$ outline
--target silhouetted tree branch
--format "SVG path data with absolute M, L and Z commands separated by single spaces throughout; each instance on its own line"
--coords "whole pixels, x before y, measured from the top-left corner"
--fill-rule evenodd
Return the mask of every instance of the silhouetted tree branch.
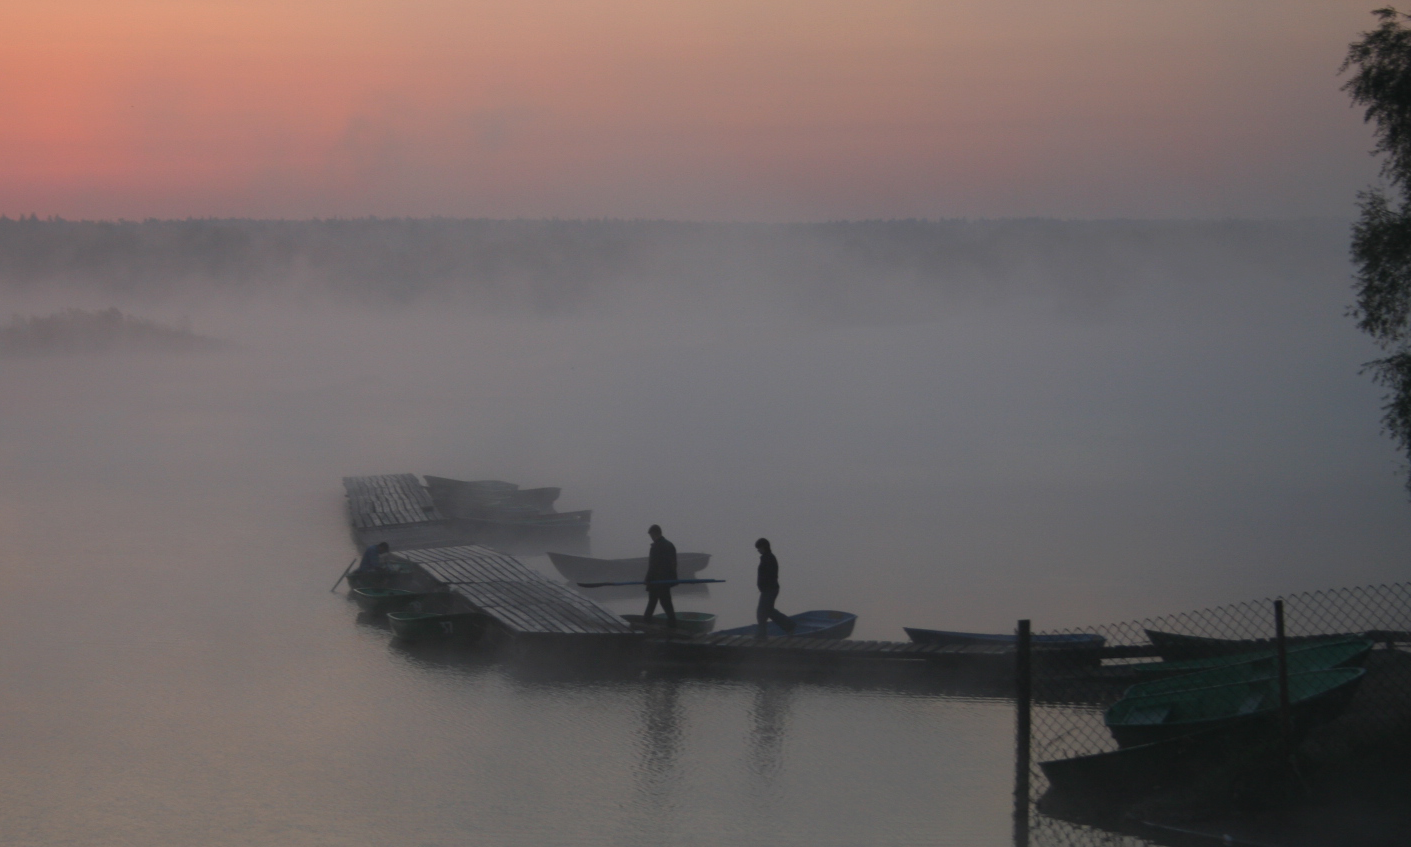
M 1411 17 L 1389 7 L 1373 11 L 1380 24 L 1351 45 L 1339 72 L 1355 71 L 1344 87 L 1355 104 L 1365 107 L 1364 120 L 1374 125 L 1376 144 L 1373 152 L 1384 156 L 1382 174 L 1387 184 L 1359 193 L 1360 217 L 1353 227 L 1351 249 L 1356 268 L 1356 304 L 1351 311 L 1359 329 L 1370 335 L 1389 356 L 1369 363 L 1365 369 L 1387 390 L 1382 425 L 1411 460 L 1411 31 L 1406 24 Z M 1411 471 L 1406 484 L 1411 492 Z

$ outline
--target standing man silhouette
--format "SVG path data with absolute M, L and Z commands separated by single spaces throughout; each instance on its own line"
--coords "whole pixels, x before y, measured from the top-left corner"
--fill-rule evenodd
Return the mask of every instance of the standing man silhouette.
M 757 611 L 757 627 L 756 638 L 763 639 L 767 634 L 767 622 L 772 619 L 788 634 L 793 632 L 797 624 L 774 607 L 780 588 L 778 577 L 778 562 L 771 549 L 770 542 L 765 538 L 760 538 L 755 542 L 755 546 L 760 555 L 757 577 L 757 585 L 760 595 Z
M 648 535 L 652 539 L 646 576 L 648 601 L 644 617 L 645 623 L 651 623 L 654 611 L 659 601 L 667 619 L 670 628 L 676 628 L 676 618 L 671 597 L 671 585 L 652 585 L 656 581 L 668 581 L 677 579 L 677 555 L 675 546 L 665 538 L 659 525 L 653 524 L 648 530 Z

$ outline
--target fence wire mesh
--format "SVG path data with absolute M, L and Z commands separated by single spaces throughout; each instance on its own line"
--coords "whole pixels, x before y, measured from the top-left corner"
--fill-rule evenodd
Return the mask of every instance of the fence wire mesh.
M 1187 816 L 1233 803 L 1267 804 L 1289 800 L 1384 764 L 1411 761 L 1411 582 L 1309 592 L 1109 625 L 1037 633 L 1033 636 L 1030 836 L 1032 844 L 1119 845 L 1150 843 L 1113 829 L 1109 822 Z M 1287 695 L 1281 694 L 1274 600 L 1282 600 Z

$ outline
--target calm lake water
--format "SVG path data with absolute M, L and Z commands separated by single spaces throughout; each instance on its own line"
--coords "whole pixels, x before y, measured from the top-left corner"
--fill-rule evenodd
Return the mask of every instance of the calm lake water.
M 232 362 L 138 360 L 24 362 L 5 375 L 31 402 L 5 417 L 9 475 L 3 503 L 4 574 L 12 604 L 0 627 L 9 649 L 0 654 L 5 843 L 19 845 L 478 844 L 932 844 L 1002 844 L 1008 834 L 1012 709 L 1003 701 L 946 692 L 924 672 L 887 679 L 757 673 L 733 676 L 530 656 L 505 661 L 401 650 L 384 629 L 359 623 L 355 605 L 327 590 L 351 556 L 337 476 L 317 458 L 318 445 L 264 436 L 272 409 L 253 407 L 260 390 L 235 387 Z M 715 608 L 734 622 L 749 617 L 747 584 L 738 595 L 687 595 L 680 605 Z M 716 565 L 722 576 L 738 577 L 727 557 Z
M 681 318 L 492 319 L 455 314 L 242 307 L 196 313 L 196 328 L 242 342 L 235 351 L 182 358 L 134 356 L 13 359 L 0 363 L 0 566 L 10 603 L 0 621 L 3 840 L 14 845 L 579 845 L 1008 844 L 1013 720 L 1010 704 L 915 673 L 895 678 L 716 673 L 528 658 L 498 662 L 401 650 L 329 587 L 352 556 L 339 477 L 403 471 L 564 487 L 560 509 L 594 508 L 593 553 L 644 556 L 647 524 L 659 522 L 679 548 L 715 554 L 708 575 L 729 580 L 679 606 L 718 613 L 722 628 L 751 618 L 754 538 L 769 535 L 782 562 L 784 611 L 837 607 L 860 613 L 856 637 L 902 639 L 901 625 L 1006 632 L 1022 616 L 1045 628 L 1121 620 L 1284 592 L 1403 578 L 1411 538 L 1393 452 L 1376 430 L 1376 390 L 1355 372 L 1368 353 L 1341 317 L 1341 292 L 1318 291 L 1272 303 L 1214 298 L 1180 310 L 1142 301 L 1084 318 L 1008 306 L 919 323 L 811 325 L 748 312 L 727 321 Z
M 8 844 L 338 844 L 933 844 L 940 832 L 950 844 L 1002 844 L 1007 832 L 1011 708 L 1002 701 L 944 694 L 922 673 L 881 680 L 751 673 L 741 678 L 536 657 L 499 661 L 398 649 L 383 629 L 356 623 L 356 607 L 327 591 L 348 550 L 329 491 L 221 489 L 174 496 L 156 479 L 152 488 L 97 487 L 67 498 L 37 483 L 19 509 L 7 509 L 7 581 L 16 604 L 0 625 L 11 648 L 0 655 L 5 758 L 3 792 Z

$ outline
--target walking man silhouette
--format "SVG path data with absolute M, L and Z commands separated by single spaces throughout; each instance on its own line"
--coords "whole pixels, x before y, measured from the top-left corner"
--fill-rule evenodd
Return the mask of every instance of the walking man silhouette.
M 757 577 L 757 584 L 760 594 L 757 610 L 757 627 L 756 638 L 763 639 L 767 634 L 767 622 L 773 619 L 787 634 L 793 632 L 796 626 L 795 622 L 775 608 L 774 604 L 778 596 L 780 589 L 778 578 L 778 562 L 772 551 L 769 539 L 761 538 L 755 542 L 755 546 L 760 555 Z
M 650 548 L 647 572 L 645 579 L 648 596 L 648 602 L 644 616 L 644 621 L 650 624 L 656 607 L 659 601 L 667 619 L 668 627 L 676 628 L 676 618 L 671 597 L 671 585 L 652 585 L 657 581 L 677 580 L 677 554 L 674 544 L 665 538 L 659 525 L 653 524 L 648 530 L 648 534 L 652 541 Z

